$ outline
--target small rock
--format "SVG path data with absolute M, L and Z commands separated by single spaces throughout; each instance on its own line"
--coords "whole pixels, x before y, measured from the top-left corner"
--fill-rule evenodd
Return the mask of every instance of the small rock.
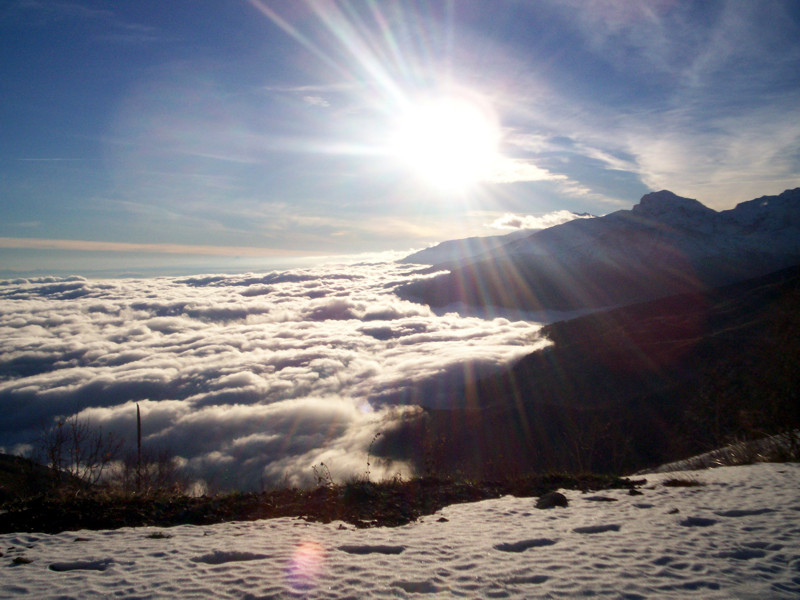
M 561 492 L 549 492 L 539 498 L 536 503 L 536 508 L 541 509 L 548 509 L 556 507 L 568 507 L 568 500 Z
M 450 520 L 445 517 L 439 517 L 441 518 L 437 519 L 437 522 L 450 522 L 448 521 Z
M 630 496 L 634 496 L 643 495 L 643 492 L 633 488 L 631 488 L 628 493 Z
M 671 510 L 666 514 L 676 514 L 680 512 L 679 509 L 675 508 Z

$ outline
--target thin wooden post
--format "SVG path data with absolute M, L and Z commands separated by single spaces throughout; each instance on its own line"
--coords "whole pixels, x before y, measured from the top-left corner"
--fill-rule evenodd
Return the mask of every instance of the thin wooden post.
M 139 404 L 137 402 L 137 462 L 136 481 L 136 485 L 137 493 L 140 492 L 141 486 L 141 462 L 142 458 L 141 435 L 141 417 Z

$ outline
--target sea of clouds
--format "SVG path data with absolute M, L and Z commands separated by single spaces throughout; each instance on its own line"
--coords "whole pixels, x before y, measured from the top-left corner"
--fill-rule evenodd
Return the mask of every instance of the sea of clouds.
M 51 277 L 0 281 L 0 451 L 19 453 L 57 416 L 77 414 L 132 444 L 136 439 L 136 404 L 141 405 L 144 447 L 167 449 L 179 456 L 194 475 L 216 487 L 251 488 L 273 483 L 309 484 L 313 479 L 312 465 L 324 462 L 338 479 L 364 472 L 370 444 L 377 433 L 390 431 L 419 410 L 416 404 L 438 404 L 438 398 L 410 392 L 440 380 L 452 385 L 459 375 L 492 370 L 547 344 L 536 323 L 434 313 L 426 306 L 399 299 L 392 290 L 422 275 L 414 265 L 364 263 L 258 274 L 102 280 Z M 375 478 L 410 472 L 407 464 L 384 460 L 371 465 Z

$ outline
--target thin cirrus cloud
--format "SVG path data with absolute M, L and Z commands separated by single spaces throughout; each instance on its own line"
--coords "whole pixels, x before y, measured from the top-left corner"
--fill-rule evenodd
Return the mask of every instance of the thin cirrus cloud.
M 781 189 L 797 186 L 797 157 L 800 150 L 800 109 L 776 110 L 771 106 L 751 110 L 746 121 L 734 115 L 709 117 L 707 124 L 709 132 L 700 134 L 703 139 L 698 144 L 698 133 L 678 125 L 694 118 L 685 114 L 689 109 L 675 109 L 672 120 L 666 120 L 656 139 L 651 135 L 652 125 L 640 123 L 630 129 L 628 137 L 631 148 L 636 152 L 644 182 L 654 189 L 671 188 L 700 199 L 709 206 L 719 209 L 728 208 L 731 198 L 751 198 L 761 196 L 774 186 Z M 673 184 L 680 181 L 680 188 Z
M 38 25 L 67 22 L 99 25 L 104 28 L 104 32 L 90 36 L 93 41 L 130 44 L 150 43 L 164 40 L 166 36 L 157 28 L 120 17 L 115 11 L 104 8 L 99 9 L 83 5 L 79 2 L 48 2 L 26 1 L 13 3 L 5 15 L 18 18 L 27 19 L 32 23 Z
M 712 208 L 725 209 L 740 201 L 796 185 L 800 146 L 800 111 L 797 93 L 798 27 L 792 3 L 776 2 L 758 4 L 734 2 L 630 5 L 613 2 L 581 3 L 552 3 L 598 59 L 608 64 L 612 73 L 626 73 L 637 92 L 624 97 L 623 109 L 598 103 L 576 103 L 568 97 L 562 98 L 575 114 L 567 121 L 559 121 L 560 133 L 580 142 L 576 152 L 594 158 L 611 157 L 606 166 L 636 174 L 649 189 L 669 189 L 699 199 Z M 613 158 L 622 155 L 632 157 L 620 163 Z
M 569 179 L 564 175 L 553 173 L 536 165 L 533 161 L 524 159 L 503 157 L 497 160 L 493 168 L 486 178 L 486 182 L 497 183 L 512 183 L 534 181 L 565 181 Z
M 353 265 L 253 275 L 221 275 L 133 280 L 87 280 L 79 277 L 6 280 L 0 283 L 0 295 L 4 308 L 0 318 L 0 401 L 5 413 L 0 429 L 0 446 L 8 451 L 33 441 L 43 421 L 76 412 L 131 442 L 137 402 L 143 411 L 144 444 L 152 448 L 167 447 L 180 456 L 197 476 L 219 487 L 256 487 L 265 482 L 310 483 L 312 465 L 324 460 L 338 478 L 363 472 L 367 448 L 377 432 L 389 432 L 418 410 L 417 386 L 436 391 L 439 378 L 456 381 L 464 369 L 491 370 L 546 344 L 534 323 L 434 315 L 427 307 L 401 300 L 391 293 L 394 286 L 418 276 L 411 267 L 385 263 Z M 372 468 L 376 476 L 408 471 L 408 465 L 386 461 Z M 434 405 L 449 397 L 425 396 Z

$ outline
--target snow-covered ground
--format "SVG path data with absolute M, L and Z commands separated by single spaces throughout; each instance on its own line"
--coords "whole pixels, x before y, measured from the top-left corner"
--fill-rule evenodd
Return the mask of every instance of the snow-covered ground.
M 568 509 L 535 510 L 535 499 L 511 497 L 446 507 L 441 512 L 404 527 L 358 530 L 343 523 L 317 524 L 289 518 L 215 525 L 70 532 L 57 535 L 9 534 L 0 536 L 0 597 L 73 598 L 373 598 L 391 597 L 542 598 L 600 597 L 619 598 L 799 598 L 800 589 L 800 464 L 788 463 L 716 468 L 711 470 L 649 475 L 642 495 L 630 496 L 625 489 L 585 494 L 567 490 Z M 703 485 L 692 487 L 665 487 L 661 482 L 674 477 L 696 480 Z

